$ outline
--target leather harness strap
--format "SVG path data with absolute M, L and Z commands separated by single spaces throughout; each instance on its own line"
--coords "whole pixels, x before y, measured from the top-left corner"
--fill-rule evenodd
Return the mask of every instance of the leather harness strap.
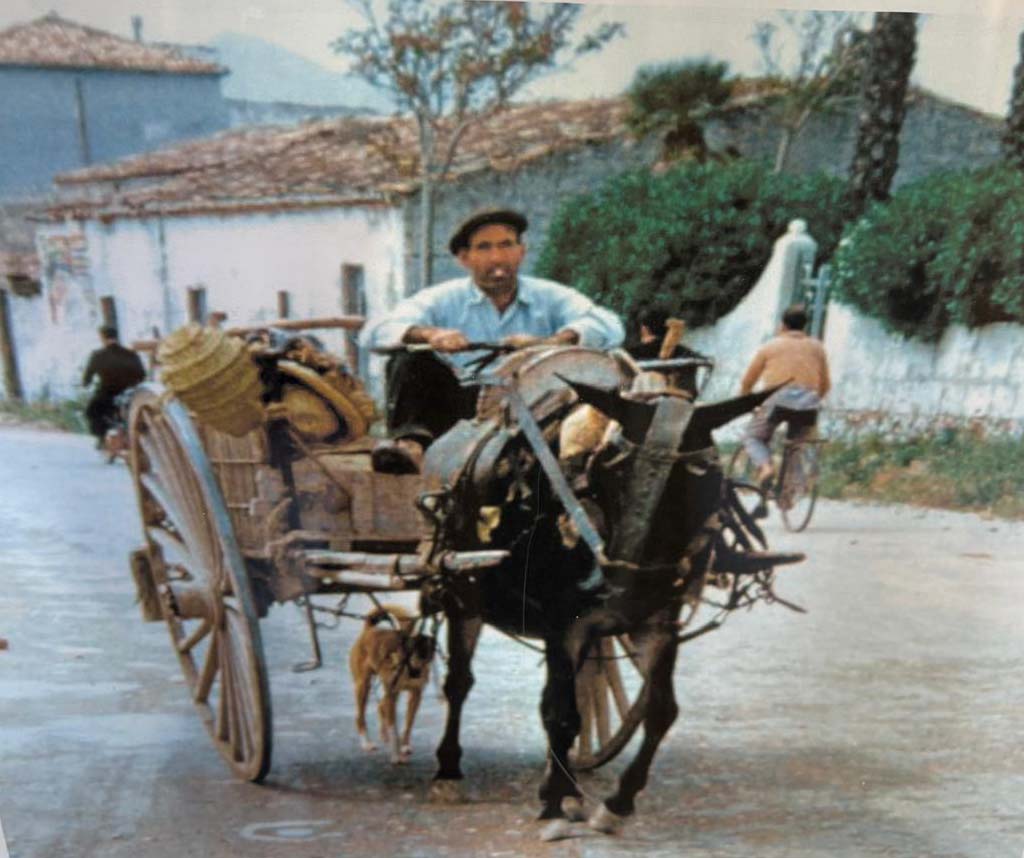
M 624 516 L 616 532 L 611 551 L 613 558 L 637 561 L 649 533 L 652 519 L 659 506 L 671 471 L 671 464 L 678 460 L 681 441 L 694 411 L 694 404 L 686 399 L 670 396 L 659 399 L 650 427 L 636 454 L 637 459 L 625 492 L 622 505 Z

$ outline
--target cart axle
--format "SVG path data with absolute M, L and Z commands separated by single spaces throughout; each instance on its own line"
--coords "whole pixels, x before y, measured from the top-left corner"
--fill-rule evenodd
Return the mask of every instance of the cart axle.
M 323 582 L 364 590 L 400 590 L 413 588 L 426 577 L 438 574 L 467 574 L 495 567 L 508 557 L 509 552 L 500 550 L 445 552 L 438 563 L 427 566 L 419 554 L 380 554 L 364 552 L 309 550 L 299 554 L 307 573 Z

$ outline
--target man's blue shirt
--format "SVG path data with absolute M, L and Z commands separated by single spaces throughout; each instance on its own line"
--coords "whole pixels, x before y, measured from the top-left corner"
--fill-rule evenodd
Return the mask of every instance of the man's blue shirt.
M 467 277 L 458 278 L 424 289 L 399 303 L 390 313 L 367 325 L 360 336 L 360 344 L 366 347 L 397 346 L 411 326 L 422 326 L 458 329 L 471 341 L 495 342 L 514 334 L 548 337 L 566 328 L 577 332 L 580 345 L 602 349 L 614 348 L 622 344 L 625 330 L 616 314 L 599 306 L 576 290 L 550 280 L 519 276 L 515 300 L 500 314 L 486 294 Z M 447 356 L 458 365 L 463 365 L 478 355 L 461 353 Z

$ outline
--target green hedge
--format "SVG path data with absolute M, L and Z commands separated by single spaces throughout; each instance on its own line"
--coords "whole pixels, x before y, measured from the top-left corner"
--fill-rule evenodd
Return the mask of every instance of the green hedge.
M 890 329 L 926 340 L 936 340 L 951 322 L 973 327 L 1000 321 L 1024 321 L 1024 175 L 1000 164 L 978 171 L 937 173 L 898 191 L 887 204 L 874 204 L 848 232 L 834 260 L 834 294 L 884 322 Z
M 734 308 L 756 282 L 770 258 L 773 245 L 793 218 L 805 218 L 819 244 L 819 256 L 831 256 L 842 230 L 845 208 L 842 181 L 822 175 L 775 175 L 763 164 L 738 160 L 727 164 L 681 163 L 658 175 L 643 170 L 613 177 L 597 191 L 565 201 L 555 215 L 537 265 L 538 274 L 573 285 L 631 319 L 646 305 L 659 302 L 694 326 L 713 322 Z

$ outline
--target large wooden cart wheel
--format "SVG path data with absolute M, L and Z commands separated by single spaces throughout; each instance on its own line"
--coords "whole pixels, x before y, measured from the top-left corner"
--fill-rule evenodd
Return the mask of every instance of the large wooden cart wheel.
M 628 635 L 601 638 L 585 661 L 576 679 L 577 704 L 581 718 L 581 730 L 572 754 L 575 767 L 580 771 L 592 770 L 611 760 L 623 750 L 642 721 L 645 709 L 644 678 L 645 672 Z
M 193 700 L 217 749 L 238 777 L 251 781 L 262 781 L 271 765 L 272 728 L 269 690 L 256 609 L 244 562 L 238 547 L 227 508 L 197 432 L 185 408 L 179 402 L 162 398 L 159 386 L 144 386 L 133 396 L 130 415 L 130 460 L 152 573 L 160 598 L 162 611 Z

